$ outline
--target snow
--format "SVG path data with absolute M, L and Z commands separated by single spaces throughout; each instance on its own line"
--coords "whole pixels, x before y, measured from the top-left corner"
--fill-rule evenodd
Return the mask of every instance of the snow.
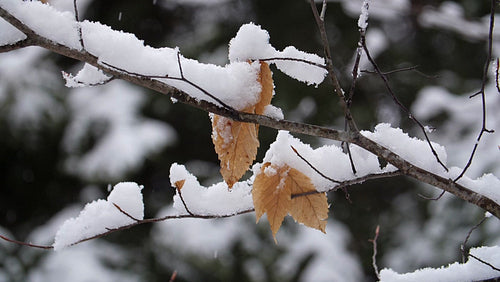
M 266 244 L 255 230 L 255 219 L 253 215 L 244 215 L 227 219 L 193 219 L 187 218 L 174 222 L 166 222 L 155 225 L 152 232 L 155 244 L 171 249 L 177 258 L 182 255 L 188 257 L 194 255 L 213 260 L 226 265 L 232 258 L 235 244 L 245 252 L 251 254 L 260 253 L 260 257 L 270 257 L 276 250 L 274 246 Z M 289 277 L 289 273 L 294 273 L 308 255 L 314 255 L 302 275 L 300 281 L 325 281 L 326 277 L 330 281 L 362 281 L 362 271 L 358 260 L 350 252 L 347 247 L 351 237 L 347 228 L 340 222 L 330 220 L 327 226 L 327 233 L 325 234 L 298 225 L 288 224 L 278 235 L 282 254 L 274 264 L 273 272 L 277 273 L 275 277 Z M 257 261 L 243 266 L 253 281 L 263 281 L 262 262 Z M 175 212 L 170 208 L 166 208 L 158 213 L 158 217 Z M 173 259 L 166 258 L 166 264 L 171 266 Z M 182 273 L 186 276 L 190 271 L 186 268 Z M 270 239 L 267 244 L 275 244 Z M 183 267 L 176 266 L 178 270 Z
M 249 63 L 248 60 L 279 58 L 283 59 L 270 61 L 286 74 L 304 83 L 317 85 L 323 81 L 327 72 L 324 68 L 299 61 L 306 60 L 319 65 L 324 65 L 324 59 L 314 54 L 305 53 L 291 46 L 287 47 L 281 52 L 277 50 L 269 44 L 269 34 L 258 26 L 251 23 L 242 26 L 235 37 L 231 40 L 229 48 L 229 58 L 231 63 L 223 67 L 210 64 L 204 64 L 197 61 L 182 57 L 178 48 L 154 48 L 147 46 L 133 34 L 113 30 L 108 26 L 93 22 L 85 21 L 77 23 L 72 12 L 59 11 L 49 5 L 45 5 L 39 2 L 20 2 L 0 0 L 1 5 L 40 35 L 58 43 L 73 49 L 81 49 L 78 28 L 80 28 L 86 51 L 97 57 L 100 63 L 106 66 L 110 65 L 130 73 L 153 77 L 185 92 L 197 99 L 217 103 L 205 91 L 215 96 L 224 103 L 236 109 L 241 110 L 256 103 L 261 89 L 257 79 L 260 66 L 258 62 Z M 85 75 L 86 67 L 81 75 Z M 74 82 L 69 84 L 71 86 L 75 86 Z M 193 88 L 192 83 L 198 86 Z M 8 40 L 14 40 L 9 36 Z
M 81 49 L 77 29 L 78 24 L 75 21 L 73 13 L 69 12 L 62 12 L 57 10 L 50 5 L 46 5 L 38 1 L 22 1 L 0 0 L 0 5 L 10 13 L 36 32 L 38 34 L 50 40 L 74 49 Z
M 21 40 L 26 39 L 26 35 L 25 35 L 7 22 L 4 19 L 0 18 L 0 46 L 13 44 Z
M 413 137 L 410 137 L 400 129 L 391 127 L 391 125 L 386 123 L 382 123 L 375 126 L 374 132 L 364 131 L 361 132 L 364 136 L 380 144 L 416 166 L 435 173 L 441 174 L 444 170 L 433 155 L 427 142 Z M 432 142 L 431 144 L 441 160 L 445 165 L 447 162 L 447 155 L 444 147 L 436 143 Z
M 117 180 L 130 170 L 141 165 L 146 156 L 152 153 L 157 152 L 175 141 L 176 135 L 174 129 L 162 122 L 150 119 L 142 118 L 139 115 L 142 105 L 146 98 L 139 88 L 130 85 L 122 81 L 113 81 L 103 86 L 88 88 L 76 88 L 68 98 L 69 107 L 72 113 L 63 141 L 64 150 L 70 154 L 65 163 L 67 170 L 72 173 L 88 179 L 113 179 Z M 81 152 L 85 139 L 90 135 L 96 138 L 94 145 L 85 152 Z
M 131 182 L 123 182 L 115 185 L 113 189 L 106 200 L 100 199 L 87 204 L 77 217 L 66 220 L 56 233 L 55 240 L 53 246 L 56 251 L 60 250 L 81 240 L 95 236 L 106 232 L 110 229 L 117 228 L 134 223 L 135 221 L 119 210 L 113 205 L 115 204 L 135 219 L 142 220 L 144 216 L 144 209 L 141 191 L 143 187 Z
M 324 59 L 314 54 L 307 53 L 299 50 L 292 46 L 288 46 L 282 51 L 277 51 L 269 42 L 270 37 L 268 32 L 257 25 L 250 23 L 241 26 L 235 37 L 229 42 L 229 58 L 230 62 L 238 62 L 252 60 L 278 58 L 268 62 L 274 63 L 279 70 L 291 77 L 305 83 L 317 85 L 323 81 L 328 72 L 323 68 L 302 62 L 290 60 L 279 60 L 279 58 L 286 59 L 298 59 L 307 61 L 324 66 L 325 64 Z
M 358 21 L 358 27 L 362 30 L 366 30 L 366 29 L 368 25 L 369 11 L 368 11 L 370 3 L 370 0 L 364 0 L 361 8 L 361 12 Z
M 182 196 L 190 212 L 199 215 L 228 215 L 233 214 L 253 208 L 253 201 L 251 193 L 251 185 L 246 182 L 237 182 L 230 190 L 225 182 L 220 182 L 209 187 L 205 187 L 200 184 L 194 175 L 188 172 L 184 166 L 174 163 L 170 169 L 170 179 L 172 187 L 175 187 L 175 182 L 185 180 L 184 184 L 181 190 Z M 181 199 L 178 191 L 175 192 L 173 207 L 176 209 L 178 214 L 186 214 L 187 212 Z
M 82 87 L 95 85 L 102 84 L 110 80 L 111 77 L 106 75 L 102 71 L 95 67 L 86 63 L 85 63 L 83 67 L 76 76 L 69 74 L 63 72 L 63 76 L 66 81 L 66 87 Z
M 338 181 L 343 181 L 352 179 L 374 173 L 381 173 L 395 170 L 394 166 L 388 166 L 381 170 L 377 157 L 367 151 L 356 146 L 351 146 L 351 152 L 357 171 L 356 175 L 353 174 L 350 166 L 344 164 L 349 164 L 349 156 L 343 152 L 340 147 L 333 145 L 328 145 L 313 149 L 307 144 L 302 143 L 299 139 L 293 137 L 286 131 L 279 131 L 275 142 L 271 144 L 269 150 L 267 151 L 262 163 L 255 164 L 252 169 L 254 174 L 258 174 L 263 163 L 269 162 L 278 167 L 287 165 L 300 171 L 309 177 L 318 191 L 327 191 L 334 187 L 336 184 L 323 177 L 314 170 L 292 150 L 291 145 L 295 148 L 300 155 L 326 176 Z
M 389 269 L 382 269 L 380 272 L 380 282 L 399 282 L 422 281 L 439 281 L 444 282 L 448 281 L 452 282 L 465 281 L 474 281 L 491 279 L 499 277 L 499 272 L 487 265 L 471 257 L 466 263 L 462 264 L 456 262 L 445 267 L 437 268 L 426 268 L 418 270 L 414 272 L 403 274 L 399 274 Z M 500 266 L 500 246 L 494 246 L 492 247 L 483 247 L 471 249 L 469 253 L 497 267 Z

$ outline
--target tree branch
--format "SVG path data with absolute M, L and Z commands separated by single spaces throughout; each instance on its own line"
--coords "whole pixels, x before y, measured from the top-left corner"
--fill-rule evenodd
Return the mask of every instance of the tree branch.
M 27 35 L 31 45 L 36 45 L 64 56 L 88 63 L 115 77 L 172 97 L 185 104 L 241 122 L 255 123 L 266 127 L 335 140 L 351 143 L 361 147 L 392 164 L 403 174 L 451 193 L 490 212 L 500 219 L 500 205 L 492 200 L 469 189 L 451 180 L 432 173 L 416 166 L 379 144 L 365 137 L 356 130 L 344 131 L 332 129 L 325 127 L 284 120 L 277 120 L 273 118 L 261 115 L 240 112 L 220 106 L 208 101 L 195 99 L 184 92 L 156 79 L 143 76 L 131 75 L 100 63 L 97 57 L 84 50 L 76 50 L 52 41 L 37 34 L 0 6 L 0 16 Z M 313 8 L 315 2 L 311 0 Z M 341 99 L 343 104 L 345 105 L 345 101 Z

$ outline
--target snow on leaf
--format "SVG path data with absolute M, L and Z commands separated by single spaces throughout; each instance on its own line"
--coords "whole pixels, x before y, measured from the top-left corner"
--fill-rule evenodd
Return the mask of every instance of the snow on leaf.
M 214 115 L 212 121 L 213 132 L 212 137 L 216 152 L 221 162 L 221 173 L 224 179 L 230 188 L 243 176 L 255 159 L 259 145 L 258 134 L 258 125 L 234 121 L 230 119 L 216 115 Z M 262 114 L 266 106 L 270 104 L 272 97 L 273 87 L 272 73 L 267 63 L 261 61 L 260 66 L 260 72 L 258 77 L 258 81 L 261 86 L 260 98 L 256 105 L 243 109 L 243 112 Z
M 292 204 L 290 214 L 296 221 L 305 225 L 319 230 L 325 233 L 325 231 L 328 215 L 328 207 L 327 198 L 325 193 L 318 193 L 305 196 L 299 196 L 292 199 Z M 287 182 L 290 183 L 291 194 L 299 194 L 316 191 L 309 177 L 308 177 L 296 169 L 291 168 L 288 174 Z

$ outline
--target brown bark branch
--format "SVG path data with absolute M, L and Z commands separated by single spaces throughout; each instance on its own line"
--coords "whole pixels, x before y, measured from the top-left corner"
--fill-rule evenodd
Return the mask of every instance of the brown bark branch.
M 287 120 L 278 120 L 266 116 L 240 112 L 222 107 L 210 102 L 193 98 L 184 92 L 155 79 L 142 76 L 131 75 L 103 65 L 98 62 L 98 58 L 84 50 L 77 50 L 57 43 L 38 35 L 0 6 L 0 16 L 27 35 L 32 44 L 73 59 L 88 63 L 115 77 L 172 97 L 185 104 L 238 121 L 258 124 L 275 129 L 282 130 L 351 143 L 361 147 L 392 164 L 403 174 L 451 193 L 466 201 L 476 205 L 488 211 L 500 219 L 500 205 L 492 200 L 469 189 L 453 181 L 427 171 L 410 163 L 390 150 L 365 137 L 355 130 L 348 132 L 315 125 L 306 124 Z

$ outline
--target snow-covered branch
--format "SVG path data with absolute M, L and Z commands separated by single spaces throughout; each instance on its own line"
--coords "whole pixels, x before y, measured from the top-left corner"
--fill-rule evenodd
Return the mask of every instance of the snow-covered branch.
M 279 68 L 289 72 L 292 77 L 297 77 L 297 71 L 288 64 L 299 63 L 304 67 L 303 61 L 311 60 L 310 71 L 323 76 L 325 69 L 317 66 L 317 56 L 305 55 L 292 47 L 280 52 L 265 43 L 267 33 L 253 26 L 246 26 L 243 32 L 262 37 L 261 41 L 255 40 L 258 46 L 251 46 L 256 53 L 242 51 L 236 47 L 247 42 L 232 41 L 233 52 L 229 56 L 235 62 L 223 68 L 212 65 L 201 64 L 193 60 L 178 57 L 180 52 L 176 49 L 165 48 L 157 49 L 146 46 L 132 35 L 115 31 L 98 23 L 84 22 L 77 22 L 69 15 L 55 11 L 49 6 L 34 2 L 19 2 L 4 0 L 0 2 L 0 17 L 11 24 L 9 36 L 0 38 L 0 53 L 24 47 L 35 45 L 65 56 L 84 62 L 95 67 L 114 79 L 121 79 L 169 96 L 185 104 L 241 122 L 253 123 L 272 128 L 345 142 L 359 146 L 391 164 L 401 173 L 451 193 L 490 212 L 500 219 L 500 197 L 489 190 L 477 186 L 473 180 L 463 178 L 458 182 L 451 180 L 457 176 L 457 168 L 447 172 L 442 169 L 422 167 L 418 165 L 418 152 L 408 155 L 391 148 L 387 141 L 394 137 L 389 135 L 385 136 L 369 133 L 364 134 L 356 131 L 354 122 L 349 132 L 240 111 L 258 90 L 253 83 L 255 79 L 255 65 L 245 61 L 263 58 L 278 62 L 280 58 L 303 57 L 295 62 L 285 60 L 277 64 Z M 51 20 L 44 24 L 32 20 L 32 12 L 50 15 Z M 226 84 L 221 87 L 212 87 L 212 80 L 222 78 L 226 79 Z M 50 25 L 55 23 L 66 26 L 61 32 L 49 31 Z M 300 79 L 315 84 L 322 82 L 313 76 Z M 182 79 L 188 76 L 192 77 L 191 85 L 187 85 Z M 80 41 L 79 30 L 81 30 L 85 46 L 83 50 Z M 131 58 L 133 53 L 135 58 L 129 62 L 124 62 L 122 58 Z M 349 109 L 345 104 L 346 118 L 350 119 Z M 327 65 L 331 73 L 331 61 L 327 58 Z M 233 94 L 243 90 L 241 97 Z M 497 179 L 490 184 L 499 184 Z M 209 92 L 215 99 L 203 92 Z M 245 95 L 251 98 L 242 100 Z M 217 100 L 224 101 L 223 106 Z M 317 23 L 322 24 L 319 17 Z M 172 80 L 175 76 L 179 81 Z M 107 41 L 102 38 L 112 38 Z

